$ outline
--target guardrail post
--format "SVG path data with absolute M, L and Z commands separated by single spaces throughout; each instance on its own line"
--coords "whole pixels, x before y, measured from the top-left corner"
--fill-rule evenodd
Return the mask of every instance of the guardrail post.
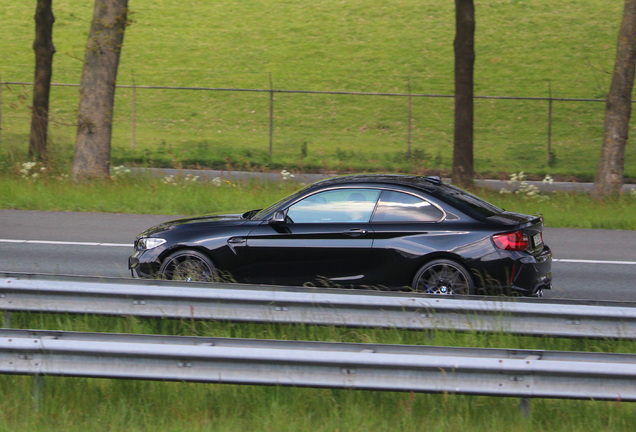
M 519 410 L 522 417 L 526 418 L 529 416 L 530 410 L 530 399 L 526 397 L 520 399 L 520 401 Z
M 37 374 L 32 377 L 31 392 L 32 403 L 32 407 L 34 411 L 39 412 L 41 395 L 43 386 L 43 378 L 41 374 Z
M 11 328 L 11 312 L 5 310 L 3 314 L 3 328 Z

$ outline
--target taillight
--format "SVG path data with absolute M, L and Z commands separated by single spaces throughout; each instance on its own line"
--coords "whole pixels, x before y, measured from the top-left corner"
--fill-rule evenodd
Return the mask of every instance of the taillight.
M 528 250 L 529 246 L 528 237 L 521 231 L 516 231 L 514 232 L 501 234 L 497 234 L 493 236 L 493 240 L 496 246 L 502 250 L 517 251 L 523 251 Z

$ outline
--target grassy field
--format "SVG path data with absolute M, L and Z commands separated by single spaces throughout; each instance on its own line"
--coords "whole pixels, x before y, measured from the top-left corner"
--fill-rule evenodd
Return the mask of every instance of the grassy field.
M 452 96 L 453 70 L 454 7 L 453 2 L 404 0 L 390 2 L 293 0 L 270 3 L 231 0 L 223 2 L 160 0 L 151 3 L 130 2 L 133 23 L 126 32 L 118 82 L 125 85 L 266 89 L 286 90 L 410 93 Z M 135 141 L 132 145 L 132 89 L 120 89 L 117 95 L 112 157 L 114 165 L 219 167 L 228 164 L 241 169 L 291 169 L 332 172 L 373 171 L 448 172 L 452 159 L 453 99 L 414 97 L 412 101 L 411 159 L 407 161 L 408 101 L 406 97 L 276 93 L 274 104 L 273 157 L 269 156 L 269 93 L 137 89 Z M 603 99 L 609 87 L 622 4 L 605 0 L 549 1 L 492 0 L 476 4 L 477 15 L 475 89 L 478 96 L 548 97 Z M 537 178 L 549 173 L 560 178 L 590 180 L 594 176 L 602 137 L 603 103 L 555 101 L 553 105 L 552 148 L 556 162 L 547 164 L 547 100 L 480 99 L 476 100 L 475 167 L 481 177 L 506 177 L 509 173 L 523 171 Z M 54 82 L 78 84 L 87 32 L 92 13 L 91 1 L 59 0 L 56 4 Z M 33 69 L 32 39 L 34 6 L 28 2 L 9 2 L 0 9 L 2 48 L 0 59 L 0 80 L 18 82 L 32 81 Z M 28 136 L 31 87 L 12 85 L 3 87 L 1 151 L 10 151 L 25 159 Z M 54 87 L 52 97 L 52 148 L 68 161 L 73 151 L 78 88 Z M 636 179 L 636 147 L 627 147 L 625 177 Z

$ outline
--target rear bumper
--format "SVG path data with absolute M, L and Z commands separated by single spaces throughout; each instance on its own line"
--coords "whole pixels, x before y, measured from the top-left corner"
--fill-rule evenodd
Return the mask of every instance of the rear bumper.
M 545 244 L 542 252 L 538 255 L 530 255 L 520 259 L 516 264 L 514 272 L 512 276 L 511 285 L 513 291 L 526 296 L 542 296 L 543 290 L 552 289 L 552 253 L 550 248 Z
M 543 291 L 552 287 L 552 251 L 546 244 L 538 255 L 534 255 L 528 252 L 496 250 L 493 254 L 482 257 L 476 265 L 470 266 L 473 273 L 473 279 L 477 288 L 477 292 L 489 295 L 508 295 L 541 296 Z

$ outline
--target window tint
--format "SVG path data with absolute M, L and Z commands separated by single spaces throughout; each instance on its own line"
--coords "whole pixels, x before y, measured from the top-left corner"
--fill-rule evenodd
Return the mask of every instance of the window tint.
M 378 204 L 377 209 L 373 217 L 373 222 L 406 222 L 410 221 L 425 222 L 437 222 L 443 218 L 443 212 L 429 202 L 415 196 L 401 192 L 391 191 L 384 191 Z
M 439 187 L 437 192 L 433 194 L 440 199 L 450 204 L 459 210 L 479 220 L 489 217 L 501 214 L 503 210 L 486 201 L 467 192 L 451 185 L 444 184 Z
M 293 205 L 288 209 L 287 216 L 293 223 L 319 223 L 330 222 L 334 223 L 351 222 L 368 222 L 375 207 L 380 191 L 373 189 L 337 189 L 322 192 L 312 195 L 304 199 Z

